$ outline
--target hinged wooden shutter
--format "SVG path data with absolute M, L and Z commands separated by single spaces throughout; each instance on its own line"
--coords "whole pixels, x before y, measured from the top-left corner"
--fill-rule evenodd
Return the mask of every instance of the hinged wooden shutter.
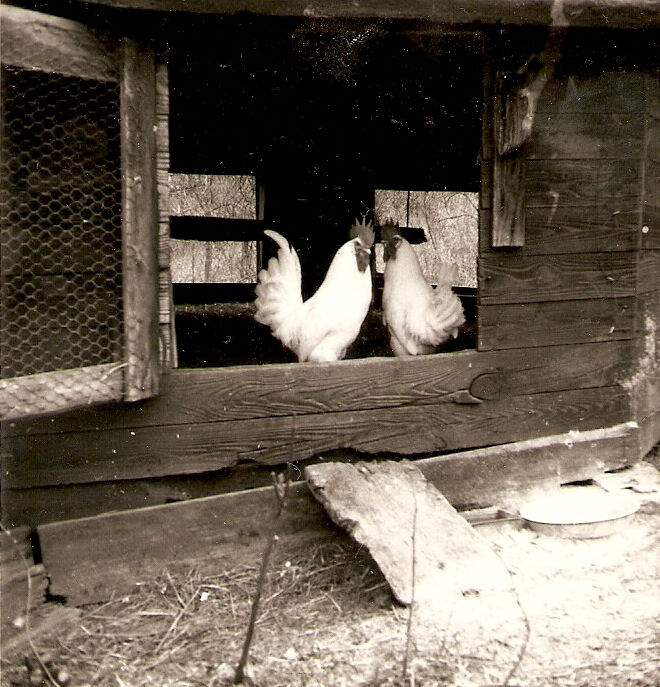
M 125 94 L 133 81 L 134 62 L 107 39 L 79 23 L 13 7 L 0 7 L 2 23 L 2 160 L 0 164 L 1 198 L 1 337 L 0 418 L 7 419 L 102 401 L 140 398 L 157 393 L 158 357 L 136 354 L 135 340 L 149 340 L 143 350 L 157 350 L 157 272 L 151 268 L 158 256 L 151 237 L 157 236 L 157 216 L 147 208 L 156 192 L 149 161 L 142 159 L 153 135 L 153 82 L 134 97 Z M 130 279 L 131 291 L 141 293 L 140 304 L 126 296 L 125 280 Z M 153 52 L 136 50 L 142 62 L 153 60 Z M 129 154 L 131 147 L 141 149 L 142 157 Z M 142 127 L 134 134 L 136 119 Z M 130 212 L 138 204 L 141 212 Z

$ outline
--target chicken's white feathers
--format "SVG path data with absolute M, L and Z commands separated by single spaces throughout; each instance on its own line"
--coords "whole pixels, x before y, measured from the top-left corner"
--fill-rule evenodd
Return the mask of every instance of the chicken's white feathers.
M 281 234 L 272 230 L 265 230 L 264 233 L 275 241 L 279 247 L 277 257 L 270 257 L 267 268 L 261 270 L 258 276 L 258 283 L 255 290 L 257 296 L 256 305 L 257 309 L 255 318 L 258 322 L 268 325 L 274 331 L 280 328 L 289 315 L 302 305 L 301 286 L 301 269 L 299 259 L 295 250 Z
M 392 349 L 396 355 L 414 355 L 430 353 L 451 336 L 456 337 L 459 328 L 465 320 L 461 301 L 451 289 L 456 277 L 456 266 L 442 263 L 438 276 L 438 283 L 435 289 L 425 279 L 413 248 L 403 237 L 396 235 L 391 257 L 385 263 L 383 301 L 383 320 L 389 331 Z
M 330 361 L 342 359 L 357 336 L 370 304 L 372 295 L 371 274 L 368 264 L 364 262 L 364 255 L 370 252 L 371 246 L 358 236 L 343 244 L 335 254 L 323 282 L 313 296 L 303 302 L 301 294 L 301 269 L 297 254 L 284 237 L 274 231 L 266 229 L 265 233 L 279 245 L 277 257 L 271 258 L 266 269 L 260 271 L 256 288 L 256 321 L 269 326 L 274 336 L 295 353 L 299 361 Z

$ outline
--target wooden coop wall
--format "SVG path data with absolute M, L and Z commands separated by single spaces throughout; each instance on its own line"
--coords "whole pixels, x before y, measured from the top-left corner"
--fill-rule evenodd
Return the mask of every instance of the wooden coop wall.
M 539 357 L 545 356 L 546 346 L 573 345 L 576 359 L 596 354 L 596 342 L 609 343 L 609 351 L 617 350 L 621 372 L 613 378 L 614 386 L 593 391 L 604 399 L 618 388 L 628 393 L 632 416 L 641 426 L 636 453 L 643 457 L 660 438 L 657 333 L 660 276 L 660 229 L 658 223 L 658 79 L 647 66 L 636 72 L 608 67 L 595 71 L 592 64 L 588 73 L 557 73 L 544 89 L 535 114 L 532 136 L 519 152 L 523 168 L 524 245 L 517 248 L 492 248 L 491 194 L 482 193 L 478 322 L 478 345 L 480 350 L 537 349 Z M 486 175 L 492 175 L 494 161 L 493 132 L 485 130 Z
M 649 416 L 646 441 L 629 434 L 608 443 L 598 457 L 597 469 L 619 466 L 637 460 L 657 426 L 656 378 L 645 373 L 633 379 L 641 351 L 639 330 L 657 303 L 658 232 L 641 233 L 640 217 L 658 218 L 657 188 L 648 173 L 658 162 L 649 136 L 658 119 L 649 94 L 658 84 L 647 74 L 601 73 L 587 78 L 557 78 L 547 86 L 537 112 L 533 135 L 526 148 L 526 235 L 523 249 L 490 248 L 489 201 L 491 112 L 486 101 L 480 247 L 478 349 L 411 359 L 375 358 L 324 364 L 296 364 L 172 371 L 162 377 L 159 396 L 132 404 L 91 407 L 54 416 L 16 421 L 5 429 L 5 475 L 3 482 L 3 522 L 10 526 L 39 523 L 175 501 L 266 484 L 273 466 L 352 451 L 367 457 L 418 456 L 516 442 L 574 431 L 586 432 Z M 563 466 L 563 480 L 584 478 L 584 454 Z M 166 290 L 161 288 L 161 327 L 168 327 Z M 451 479 L 470 482 L 471 476 L 457 471 Z M 167 229 L 161 207 L 161 239 Z

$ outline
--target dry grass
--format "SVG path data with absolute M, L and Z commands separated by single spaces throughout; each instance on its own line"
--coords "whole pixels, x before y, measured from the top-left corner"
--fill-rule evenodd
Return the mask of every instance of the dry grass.
M 539 535 L 513 523 L 479 528 L 513 575 L 521 604 L 529 621 L 529 638 L 522 623 L 510 614 L 498 615 L 485 599 L 467 600 L 495 619 L 494 631 L 486 639 L 462 623 L 460 605 L 448 610 L 447 629 L 434 632 L 415 622 L 407 682 L 402 679 L 408 612 L 393 601 L 387 584 L 367 552 L 347 539 L 335 538 L 309 548 L 301 543 L 296 551 L 276 548 L 263 590 L 255 636 L 250 655 L 250 668 L 256 684 L 265 687 L 423 686 L 490 687 L 503 684 L 520 655 L 523 661 L 509 682 L 509 687 L 653 687 L 660 684 L 660 601 L 657 590 L 660 509 L 656 503 L 642 509 L 622 533 L 606 539 L 581 541 L 561 540 Z M 218 687 L 230 683 L 243 643 L 259 568 L 258 562 L 215 574 L 203 568 L 171 567 L 127 597 L 83 608 L 75 620 L 34 638 L 35 647 L 56 678 L 65 669 L 68 687 L 150 687 Z M 28 686 L 36 664 L 26 643 L 2 656 L 2 686 Z M 648 457 L 657 467 L 660 450 Z
M 83 609 L 78 624 L 59 636 L 54 647 L 51 638 L 37 639 L 37 648 L 56 669 L 65 665 L 78 686 L 89 684 L 97 687 L 131 685 L 220 685 L 227 670 L 222 664 L 236 665 L 240 653 L 258 571 L 257 566 L 242 566 L 214 576 L 193 569 L 176 575 L 167 571 L 130 596 Z M 269 675 L 263 685 L 308 684 L 303 673 L 292 682 L 291 665 L 298 671 L 302 660 L 322 663 L 340 675 L 342 664 L 351 677 L 359 665 L 358 654 L 388 645 L 392 661 L 396 661 L 406 627 L 402 610 L 392 614 L 390 632 L 373 636 L 368 630 L 369 621 L 393 606 L 388 586 L 368 554 L 352 543 L 328 543 L 286 560 L 276 555 L 266 580 L 251 656 L 253 670 Z M 3 657 L 3 684 L 26 684 L 27 673 L 16 655 Z

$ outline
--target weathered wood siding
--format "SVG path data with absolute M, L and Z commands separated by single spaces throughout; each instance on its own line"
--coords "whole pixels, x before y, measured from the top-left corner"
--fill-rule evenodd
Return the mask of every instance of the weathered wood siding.
M 582 77 L 558 77 L 546 86 L 536 114 L 532 136 L 525 148 L 525 246 L 511 251 L 490 248 L 489 199 L 482 200 L 479 287 L 479 351 L 560 344 L 631 339 L 635 331 L 635 298 L 637 291 L 637 253 L 641 235 L 640 216 L 643 188 L 645 133 L 644 116 L 648 75 L 614 72 Z
M 3 517 L 8 526 L 68 518 L 188 497 L 183 487 L 146 489 L 161 480 L 213 473 L 213 490 L 222 491 L 220 471 L 227 471 L 226 483 L 236 485 L 235 474 L 247 475 L 241 486 L 253 486 L 271 466 L 311 459 L 345 449 L 376 457 L 396 455 L 418 456 L 514 442 L 568 432 L 593 430 L 637 419 L 644 429 L 633 450 L 625 443 L 626 458 L 633 462 L 658 434 L 657 385 L 658 255 L 658 128 L 657 81 L 642 72 L 594 71 L 588 75 L 558 76 L 544 90 L 531 139 L 525 145 L 525 246 L 498 250 L 490 247 L 490 180 L 488 127 L 493 113 L 486 106 L 479 265 L 478 350 L 410 359 L 375 358 L 326 364 L 275 365 L 176 371 L 162 377 L 160 396 L 128 405 L 110 405 L 6 424 L 3 440 Z
M 641 212 L 641 243 L 637 271 L 636 346 L 636 365 L 630 384 L 634 394 L 635 417 L 640 426 L 640 451 L 643 455 L 660 440 L 660 80 L 656 77 L 647 80 L 647 97 L 645 118 L 644 194 Z
M 197 370 L 175 370 L 164 378 L 159 397 L 129 406 L 103 406 L 47 418 L 18 421 L 5 426 L 6 470 L 3 499 L 6 518 L 27 517 L 21 507 L 32 492 L 39 495 L 40 521 L 46 513 L 58 518 L 84 514 L 82 505 L 67 497 L 80 485 L 98 485 L 98 499 L 89 494 L 85 503 L 92 513 L 118 507 L 126 481 L 195 474 L 249 465 L 254 469 L 311 458 L 336 449 L 352 449 L 370 454 L 414 455 L 511 442 L 573 430 L 589 430 L 628 421 L 630 414 L 628 392 L 619 384 L 631 355 L 631 341 L 573 346 L 552 346 L 540 353 L 537 349 L 479 353 L 471 351 L 409 359 L 368 359 L 319 365 L 303 364 Z M 117 489 L 107 487 L 116 481 Z

